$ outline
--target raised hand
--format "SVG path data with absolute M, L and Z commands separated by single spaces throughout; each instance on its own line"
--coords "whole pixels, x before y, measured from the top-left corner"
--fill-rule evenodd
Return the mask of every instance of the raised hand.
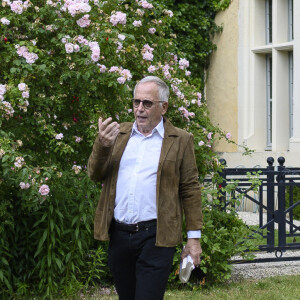
M 111 147 L 113 144 L 119 132 L 120 125 L 116 122 L 112 122 L 111 124 L 112 118 L 110 117 L 108 118 L 102 122 L 102 118 L 99 118 L 98 123 L 99 133 L 98 137 L 99 136 L 100 143 L 105 147 Z

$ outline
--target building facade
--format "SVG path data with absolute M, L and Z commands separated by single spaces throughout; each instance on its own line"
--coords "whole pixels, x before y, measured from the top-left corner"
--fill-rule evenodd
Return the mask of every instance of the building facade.
M 238 145 L 219 142 L 214 145 L 214 150 L 218 152 L 226 159 L 228 168 L 240 166 L 251 167 L 258 166 L 265 167 L 267 157 L 273 156 L 276 162 L 279 155 L 286 158 L 285 166 L 300 166 L 300 103 L 300 1 L 292 0 L 232 0 L 229 8 L 217 15 L 215 19 L 216 23 L 223 26 L 223 32 L 213 38 L 218 48 L 212 55 L 209 69 L 207 70 L 206 97 L 212 121 L 220 126 L 225 132 L 231 132 L 233 139 Z M 251 156 L 243 156 L 243 144 L 255 151 Z

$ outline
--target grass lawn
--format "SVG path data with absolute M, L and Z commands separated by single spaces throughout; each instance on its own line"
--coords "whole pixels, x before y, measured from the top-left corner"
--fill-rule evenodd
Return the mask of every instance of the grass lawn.
M 266 228 L 261 231 L 265 238 L 258 240 L 256 244 L 259 245 L 266 245 L 267 243 L 267 237 L 266 239 L 267 233 L 268 233 Z M 287 236 L 286 239 L 286 243 L 299 243 L 300 241 L 300 236 L 290 237 Z M 274 229 L 274 245 L 275 247 L 278 246 L 278 229 Z M 250 228 L 254 231 L 258 230 L 260 228 L 257 226 L 250 226 Z M 288 230 L 286 233 L 287 234 L 289 234 Z M 298 231 L 297 233 L 299 233 Z
M 258 280 L 247 280 L 237 283 L 230 283 L 216 286 L 214 288 L 195 291 L 191 291 L 167 290 L 165 294 L 165 300 L 181 299 L 186 300 L 198 299 L 203 300 L 216 300 L 220 299 L 229 300 L 254 300 L 258 299 L 267 300 L 300 300 L 300 275 L 296 275 L 292 276 L 282 276 L 269 278 Z M 80 299 L 93 300 L 116 300 L 119 298 L 115 295 L 106 296 L 95 293 L 93 296 L 87 296 Z

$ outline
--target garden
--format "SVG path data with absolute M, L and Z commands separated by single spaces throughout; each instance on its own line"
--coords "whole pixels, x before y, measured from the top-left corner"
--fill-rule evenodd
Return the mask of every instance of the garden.
M 210 121 L 204 94 L 204 71 L 208 64 L 210 53 L 216 49 L 210 40 L 213 34 L 222 30 L 213 23 L 214 14 L 228 6 L 230 1 L 183 1 L 167 0 L 161 1 L 39 0 L 23 1 L 2 0 L 0 14 L 0 56 L 1 60 L 0 71 L 0 295 L 1 299 L 70 297 L 92 286 L 107 286 L 112 285 L 106 262 L 107 244 L 93 240 L 93 220 L 95 207 L 101 190 L 101 184 L 97 185 L 88 179 L 86 166 L 93 142 L 97 135 L 97 122 L 99 117 L 105 118 L 110 116 L 119 122 L 134 120 L 131 104 L 132 92 L 135 83 L 146 75 L 155 75 L 165 80 L 171 90 L 169 110 L 167 116 L 174 125 L 193 133 L 200 182 L 209 174 L 214 178 L 212 186 L 203 190 L 203 211 L 205 224 L 202 237 L 203 256 L 201 265 L 202 279 L 192 281 L 189 286 L 207 286 L 226 281 L 230 276 L 229 257 L 253 246 L 245 239 L 250 232 L 237 217 L 234 211 L 227 213 L 220 209 L 218 177 L 214 177 L 222 167 L 212 149 L 213 142 L 218 139 L 224 139 L 231 143 L 231 134 L 213 125 Z M 178 279 L 179 255 L 183 245 L 178 245 L 168 286 L 175 288 L 183 288 Z

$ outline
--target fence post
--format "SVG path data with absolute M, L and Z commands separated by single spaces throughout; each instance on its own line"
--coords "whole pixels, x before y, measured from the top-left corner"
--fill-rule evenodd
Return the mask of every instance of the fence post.
M 278 204 L 277 217 L 275 214 L 275 218 L 278 223 L 278 244 L 279 250 L 284 251 L 286 250 L 280 248 L 286 246 L 286 232 L 285 211 L 285 205 L 286 207 L 285 198 L 285 174 L 284 169 L 285 171 L 285 166 L 283 166 L 285 159 L 284 157 L 279 157 L 278 160 L 279 165 L 278 167 L 278 171 L 280 172 L 277 177 L 278 187 Z
M 226 185 L 226 175 L 225 168 L 227 163 L 225 159 L 221 158 L 219 161 L 224 168 L 223 168 L 221 172 L 219 173 L 222 178 L 223 179 L 221 184 L 219 184 L 219 187 L 218 187 L 222 196 L 218 198 L 221 204 L 220 209 L 221 207 L 221 211 L 225 211 L 226 209 L 227 204 L 226 201 L 226 192 L 221 190 L 222 187 L 223 189 Z M 222 203 L 224 203 L 224 206 L 222 206 Z
M 267 177 L 267 209 L 268 207 L 267 214 L 267 222 L 270 222 L 274 217 L 274 213 L 273 215 L 274 209 L 274 168 L 273 164 L 274 162 L 274 158 L 272 157 L 268 157 L 267 160 L 268 165 L 267 168 L 268 172 L 269 170 Z M 271 248 L 270 250 L 272 251 L 271 249 L 274 248 L 274 222 L 271 222 L 271 223 L 267 225 L 267 248 Z M 262 210 L 262 206 L 260 210 L 261 217 L 262 219 L 263 208 Z

